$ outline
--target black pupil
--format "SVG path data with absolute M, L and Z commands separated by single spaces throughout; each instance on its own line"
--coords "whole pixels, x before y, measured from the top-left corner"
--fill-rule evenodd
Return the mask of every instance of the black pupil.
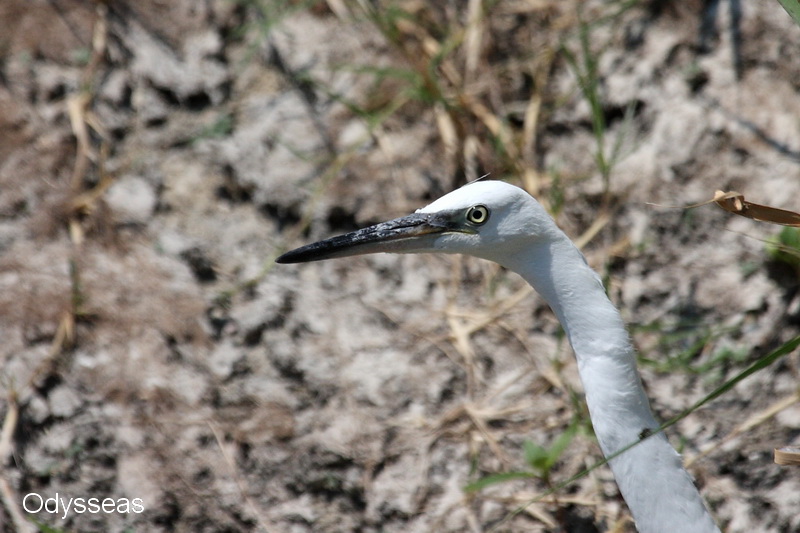
M 482 222 L 485 216 L 485 215 L 482 209 L 477 207 L 472 209 L 471 217 L 474 222 Z

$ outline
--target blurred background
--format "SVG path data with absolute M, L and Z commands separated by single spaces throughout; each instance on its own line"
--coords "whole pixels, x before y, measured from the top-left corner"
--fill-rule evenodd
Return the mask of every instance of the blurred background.
M 0 531 L 215 531 L 342 532 L 635 531 L 609 470 L 603 466 L 550 495 L 544 492 L 600 460 L 570 349 L 553 314 L 520 278 L 491 263 L 462 257 L 380 255 L 306 265 L 274 265 L 274 257 L 295 246 L 408 213 L 484 174 L 522 186 L 541 201 L 600 273 L 630 328 L 653 407 L 662 420 L 674 416 L 798 333 L 800 322 L 800 238 L 798 231 L 734 216 L 712 205 L 691 209 L 667 208 L 711 200 L 715 190 L 739 190 L 749 201 L 800 211 L 800 29 L 777 2 L 633 0 L 374 0 L 4 0 L 0 5 L 0 205 Z M 790 353 L 668 430 L 724 532 L 786 532 L 800 529 L 800 481 L 795 470 L 773 464 L 772 448 L 800 442 L 799 356 Z M 46 498 L 113 498 L 115 512 L 26 512 L 22 500 L 31 492 Z M 143 513 L 122 507 L 136 497 L 143 501 Z

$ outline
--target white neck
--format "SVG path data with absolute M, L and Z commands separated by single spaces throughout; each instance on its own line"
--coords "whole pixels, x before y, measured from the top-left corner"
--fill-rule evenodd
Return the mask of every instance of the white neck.
M 520 274 L 546 299 L 563 326 L 574 350 L 594 429 L 602 451 L 607 456 L 640 439 L 641 432 L 655 430 L 660 425 L 653 416 L 636 367 L 634 353 L 620 315 L 608 298 L 598 275 L 587 265 L 583 256 L 566 236 L 558 230 L 559 238 L 532 244 L 509 260 L 514 263 L 504 265 Z M 609 462 L 622 494 L 633 516 L 639 533 L 659 533 L 680 531 L 684 533 L 719 532 L 681 460 L 664 435 L 660 433 L 635 446 Z

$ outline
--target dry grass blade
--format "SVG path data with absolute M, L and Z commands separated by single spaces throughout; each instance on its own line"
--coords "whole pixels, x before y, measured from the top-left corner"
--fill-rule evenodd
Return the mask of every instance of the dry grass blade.
M 439 133 L 440 138 L 444 147 L 445 153 L 445 157 L 449 160 L 453 158 L 457 153 L 458 147 L 458 136 L 457 129 L 452 117 L 447 111 L 444 105 L 440 102 L 434 106 L 434 114 Z
M 610 221 L 610 216 L 606 211 L 597 216 L 591 226 L 579 237 L 575 239 L 575 245 L 580 249 L 586 246 Z
M 15 431 L 18 420 L 18 408 L 16 394 L 12 391 L 9 396 L 7 403 L 8 408 L 0 436 L 0 459 L 5 465 L 5 459 L 12 453 L 12 437 Z
M 49 348 L 48 355 L 31 374 L 30 378 L 25 385 L 24 390 L 34 386 L 38 380 L 45 376 L 49 375 L 57 370 L 59 366 L 59 356 L 66 350 L 74 345 L 75 341 L 75 309 L 63 312 L 53 339 Z
M 498 441 L 492 434 L 486 422 L 487 414 L 478 409 L 474 406 L 466 403 L 463 407 L 465 413 L 475 427 L 481 434 L 486 443 L 492 451 L 495 456 L 506 466 L 511 465 L 513 462 L 509 456 L 504 452 Z
M 67 109 L 72 129 L 78 145 L 75 163 L 73 169 L 71 184 L 74 191 L 79 190 L 83 179 L 89 167 L 89 163 L 92 158 L 87 122 L 85 118 L 86 113 L 86 109 L 91 100 L 91 95 L 87 92 L 81 92 L 70 96 L 67 100 Z
M 468 80 L 474 79 L 480 58 L 480 54 L 482 43 L 482 29 L 481 22 L 483 9 L 481 0 L 470 0 L 468 8 L 468 19 L 464 42 L 466 55 L 465 68 L 465 75 Z
M 467 376 L 467 394 L 470 399 L 474 397 L 476 383 L 475 362 L 475 353 L 469 338 L 471 334 L 470 330 L 463 320 L 458 320 L 452 311 L 452 309 L 448 309 L 446 313 L 451 332 L 450 339 L 458 352 L 462 356 Z
M 800 213 L 746 201 L 743 194 L 735 191 L 726 192 L 717 190 L 711 200 L 685 206 L 664 206 L 652 203 L 646 205 L 671 208 L 691 209 L 714 203 L 724 210 L 737 215 L 757 221 L 793 227 L 800 227 Z
M 7 479 L 3 476 L 0 480 L 0 495 L 2 498 L 4 506 L 11 517 L 15 530 L 20 533 L 34 532 L 38 531 L 36 527 L 25 519 L 16 505 L 17 498 L 12 489 Z
M 326 0 L 326 3 L 329 9 L 333 12 L 335 16 L 341 20 L 347 20 L 349 15 L 349 11 L 343 0 Z
M 13 453 L 12 438 L 16 430 L 19 417 L 19 408 L 17 402 L 16 393 L 12 391 L 7 401 L 7 410 L 0 436 L 0 495 L 3 505 L 10 516 L 15 530 L 23 533 L 36 531 L 35 527 L 25 519 L 17 504 L 19 499 L 12 488 L 5 473 L 5 467 L 8 457 Z
M 781 465 L 789 465 L 800 466 L 800 447 L 784 447 L 782 448 L 778 448 L 774 450 L 775 463 Z
M 800 227 L 800 213 L 758 204 L 746 201 L 741 193 L 716 191 L 713 201 L 723 209 L 731 213 L 739 215 L 756 221 L 765 222 L 788 226 Z
M 470 111 L 476 117 L 480 120 L 493 136 L 500 140 L 502 144 L 509 152 L 510 156 L 514 159 L 518 158 L 516 147 L 511 141 L 511 134 L 499 118 L 485 105 L 471 96 L 463 93 L 460 97 L 460 104 Z

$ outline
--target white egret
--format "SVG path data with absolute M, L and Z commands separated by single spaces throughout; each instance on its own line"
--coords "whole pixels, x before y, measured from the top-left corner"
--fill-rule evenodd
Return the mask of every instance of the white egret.
M 381 252 L 410 253 L 440 252 L 466 254 L 490 260 L 518 273 L 545 298 L 563 326 L 575 354 L 595 434 L 606 457 L 639 440 L 643 441 L 610 460 L 610 467 L 640 533 L 679 533 L 719 532 L 688 472 L 663 433 L 644 438 L 660 426 L 653 415 L 636 366 L 634 351 L 619 312 L 609 300 L 599 277 L 588 265 L 582 254 L 535 199 L 518 187 L 499 181 L 473 182 L 446 195 L 411 215 L 298 248 L 279 257 L 278 263 L 295 263 Z

